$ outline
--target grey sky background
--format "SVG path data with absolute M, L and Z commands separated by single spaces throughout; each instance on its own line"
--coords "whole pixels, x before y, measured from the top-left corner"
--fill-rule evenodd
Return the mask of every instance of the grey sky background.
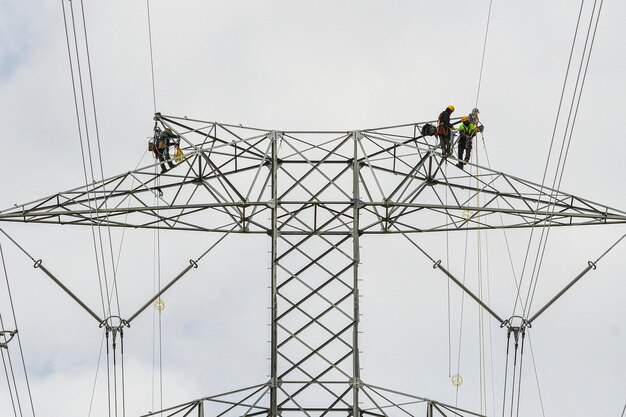
M 447 104 L 455 104 L 457 117 L 474 108 L 489 1 L 408 2 L 334 1 L 156 1 L 151 1 L 157 106 L 161 113 L 276 129 L 350 130 L 435 119 Z M 228 238 L 166 296 L 163 317 L 164 406 L 265 381 L 268 369 L 269 238 L 237 236 Z M 2 150 L 0 207 L 4 208 L 82 185 L 83 175 L 60 2 L 20 2 L 0 0 L 0 113 Z M 580 2 L 566 1 L 495 2 L 493 6 L 479 105 L 491 167 L 536 182 L 541 181 Z M 383 236 L 363 238 L 363 380 L 454 404 L 456 394 L 448 376 L 447 283 L 404 239 Z M 542 316 L 529 332 L 546 416 L 619 416 L 626 401 L 626 305 L 626 245 L 615 248 L 592 273 Z M 49 416 L 87 415 L 102 337 L 101 329 L 6 240 L 1 238 L 37 414 Z M 146 139 L 151 133 L 153 108 L 145 1 L 86 1 L 85 7 L 105 177 L 153 162 L 145 153 Z M 561 190 L 622 210 L 626 209 L 623 175 L 623 102 L 626 95 L 625 2 L 607 0 L 604 4 Z M 90 305 L 100 305 L 90 229 L 18 224 L 0 224 Z M 626 226 L 552 230 L 533 306 L 539 307 L 625 232 Z M 159 408 L 153 401 L 153 321 L 148 311 L 125 334 L 128 416 Z M 122 310 L 131 313 L 153 293 L 153 232 L 129 230 L 125 234 L 118 277 Z M 466 381 L 459 391 L 458 405 L 478 410 L 478 345 L 477 308 L 465 299 L 460 372 Z M 516 294 L 501 231 L 488 232 L 490 300 L 496 310 L 508 317 Z M 172 277 L 219 237 L 211 235 L 162 233 L 162 280 Z M 506 334 L 492 321 L 487 367 L 488 415 L 501 406 Z M 529 351 L 525 356 L 520 416 L 541 416 L 539 397 Z M 456 372 L 462 294 L 452 288 L 452 371 Z M 462 274 L 465 233 L 450 233 L 450 256 L 452 273 Z M 516 272 L 520 271 L 529 231 L 509 232 Z M 92 416 L 106 416 L 105 369 L 101 361 Z M 416 236 L 436 259 L 446 258 L 445 235 Z M 476 288 L 476 234 L 469 234 L 467 280 Z M 0 416 L 12 413 L 5 380 L 0 383 Z M 0 314 L 11 323 L 5 284 L 0 285 Z M 586 0 L 581 27 L 584 34 L 593 2 Z M 117 251 L 122 231 L 113 232 Z M 479 163 L 487 165 L 481 143 Z

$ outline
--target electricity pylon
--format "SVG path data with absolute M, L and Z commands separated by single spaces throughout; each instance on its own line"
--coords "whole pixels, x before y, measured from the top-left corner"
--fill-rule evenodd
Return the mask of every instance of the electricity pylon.
M 440 402 L 375 386 L 361 380 L 359 357 L 359 289 L 360 237 L 370 234 L 407 234 L 460 230 L 545 227 L 626 223 L 626 213 L 506 174 L 482 167 L 478 175 L 447 165 L 434 144 L 419 133 L 422 123 L 354 131 L 282 131 L 258 129 L 156 114 L 157 121 L 179 133 L 184 154 L 176 167 L 162 174 L 158 163 L 0 212 L 0 221 L 163 229 L 190 231 L 268 235 L 271 240 L 271 378 L 258 385 L 204 398 L 169 408 L 169 415 L 231 415 L 306 416 L 479 415 Z

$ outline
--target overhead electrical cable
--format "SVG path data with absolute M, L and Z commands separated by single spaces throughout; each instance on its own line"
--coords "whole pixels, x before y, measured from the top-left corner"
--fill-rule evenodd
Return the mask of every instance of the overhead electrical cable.
M 603 257 L 620 243 L 625 237 L 626 239 L 626 234 L 624 234 L 599 257 L 594 261 L 588 261 L 587 266 L 558 293 L 553 297 L 531 317 L 527 321 L 532 324 L 539 316 L 566 292 L 586 274 L 590 271 L 596 269 L 598 263 Z
M 504 381 L 502 408 L 502 416 L 505 417 L 506 397 L 507 393 L 508 375 L 509 356 L 510 352 L 510 338 L 511 332 L 507 332 L 507 343 L 505 361 Z
M 105 339 L 105 335 L 103 332 L 102 336 L 98 358 L 96 366 L 96 370 L 90 398 L 88 413 L 88 417 L 90 417 L 93 409 L 93 404 L 95 396 L 99 370 L 103 351 Z
M 152 37 L 151 22 L 150 11 L 149 0 L 146 0 L 147 18 L 148 26 L 149 44 L 150 56 L 151 74 L 152 86 L 153 102 L 154 112 L 156 113 L 157 108 L 156 97 L 155 77 L 154 72 L 153 48 Z
M 456 374 L 460 375 L 461 362 L 461 358 L 463 327 L 464 305 L 465 297 L 465 293 L 463 291 L 461 301 L 459 329 L 459 336 L 457 362 L 457 370 Z M 468 240 L 469 233 L 467 230 L 465 234 L 465 239 L 464 260 L 463 269 L 462 284 L 465 285 L 466 277 L 467 256 Z M 457 384 L 455 391 L 455 407 L 458 407 L 458 390 L 459 386 Z
M 479 74 L 478 84 L 475 105 L 475 107 L 478 108 L 479 97 L 480 95 L 480 91 L 482 83 L 482 78 L 485 59 L 487 42 L 489 30 L 492 5 L 493 0 L 490 0 L 488 12 L 487 21 L 484 38 L 480 69 Z
M 491 391 L 492 397 L 492 415 L 495 416 L 495 383 L 493 353 L 493 339 L 492 320 L 488 320 L 489 332 L 489 343 L 490 351 L 489 355 L 490 361 Z M 486 249 L 486 262 L 487 266 L 486 270 L 487 276 L 487 302 L 490 306 L 491 304 L 490 275 L 489 268 L 490 263 L 489 258 L 489 253 Z M 489 234 L 486 232 L 485 237 L 486 242 L 485 243 L 486 248 L 490 247 L 489 246 L 488 238 Z
M 579 91 L 578 87 L 580 82 L 581 75 L 586 53 L 597 3 L 597 0 L 594 0 L 593 7 L 591 15 L 579 66 L 566 122 L 554 176 L 551 186 L 549 201 L 555 200 L 561 183 L 558 179 L 561 173 L 561 178 L 564 171 L 566 160 L 566 155 L 564 155 L 567 139 L 568 132 L 570 131 L 570 124 L 575 101 Z M 523 316 L 526 316 L 530 295 L 537 281 L 551 228 L 549 223 L 547 226 L 542 228 L 538 246 L 531 275 L 531 279 L 526 300 L 523 306 Z M 556 201 L 554 205 L 550 203 L 548 209 L 549 215 L 553 214 L 556 207 Z
M 7 345 L 7 349 L 0 348 L 0 355 L 2 358 L 3 365 L 7 382 L 7 386 L 9 390 L 14 411 L 17 416 L 16 410 L 19 411 L 19 416 L 23 417 L 23 412 L 20 398 L 18 385 L 16 379 L 13 363 L 10 352 Z M 1 312 L 0 313 L 0 330 L 4 331 L 6 330 Z M 5 340 L 6 344 L 6 337 L 3 332 L 2 336 Z M 14 404 L 17 403 L 17 410 Z
M 536 365 L 534 353 L 532 345 L 532 341 L 529 332 L 528 336 L 529 344 L 530 349 L 531 359 L 533 363 L 533 367 L 534 371 L 536 384 L 542 413 L 542 416 L 545 417 L 545 412 L 542 394 Z
M 16 332 L 15 336 L 19 351 L 23 373 L 28 394 L 29 401 L 33 417 L 36 415 L 31 391 L 30 382 L 27 371 L 23 349 L 21 341 L 21 337 L 17 329 L 19 328 L 11 289 L 2 245 L 0 243 L 0 256 L 2 261 L 3 269 L 7 291 L 13 322 L 15 326 Z M 4 325 L 2 325 L 3 329 Z
M 481 377 L 481 385 L 480 389 L 481 395 L 481 412 L 486 412 L 486 390 L 484 380 L 485 371 L 484 366 L 484 341 L 483 314 L 482 305 L 479 308 L 479 320 L 481 363 L 480 365 Z M 490 0 L 485 29 L 479 74 L 475 104 L 475 108 L 478 109 L 479 100 L 486 54 L 493 0 Z M 495 397 L 493 371 L 493 351 L 492 330 L 491 321 L 489 321 L 489 335 L 492 390 L 492 407 L 495 415 Z M 478 273 L 479 285 L 479 297 L 482 298 L 482 269 L 481 254 L 482 248 L 480 240 L 480 229 L 477 229 L 478 237 L 478 261 L 479 269 Z M 489 247 L 487 237 L 485 243 L 485 249 L 487 265 L 487 297 L 489 302 L 490 298 L 489 265 L 489 258 L 488 253 Z M 477 179 L 479 175 L 478 160 L 478 146 L 476 146 L 476 161 Z M 477 207 L 480 207 L 480 194 L 477 192 Z M 505 238 L 509 252 L 508 241 L 506 237 L 506 231 L 504 228 Z M 486 148 L 485 144 L 483 136 L 483 146 Z M 500 212 L 500 218 L 502 222 L 502 216 Z M 499 201 L 497 203 L 499 208 Z
M 80 147 L 81 153 L 85 185 L 88 187 L 89 183 L 85 158 L 85 151 L 83 143 L 83 135 L 79 110 L 78 97 L 74 72 L 74 67 L 72 59 L 69 35 L 68 30 L 68 25 L 64 3 L 64 0 L 61 0 L 61 4 L 63 13 L 65 33 L 66 37 L 68 57 L 69 62 L 76 116 Z M 103 317 L 107 317 L 105 297 L 104 294 L 109 292 L 103 290 L 103 285 L 98 258 L 98 254 L 95 233 L 93 223 L 93 217 L 91 209 L 89 211 L 89 217 L 91 221 L 91 228 L 94 250 L 94 254 L 96 258 L 97 274 L 99 285 L 100 295 L 102 307 L 102 313 Z M 91 200 L 91 195 L 89 191 L 87 191 L 87 197 L 90 202 Z
M 94 171 L 88 120 L 86 106 L 85 94 L 83 84 L 80 57 L 73 5 L 73 1 L 69 1 L 72 27 L 77 65 L 77 69 L 81 101 L 82 113 L 85 130 L 86 146 L 89 163 L 89 169 L 91 176 L 91 183 L 95 185 L 96 179 Z M 98 265 L 99 274 L 100 262 L 102 262 L 102 272 L 105 284 L 105 294 L 108 294 L 109 287 L 104 256 L 103 244 L 99 218 L 99 211 L 97 201 L 97 197 L 94 189 L 94 208 L 98 219 L 96 229 L 97 227 L 99 242 L 99 247 L 101 254 L 101 259 L 98 255 L 96 249 L 96 261 Z M 110 303 L 107 296 L 106 304 L 108 308 L 105 318 L 113 314 Z M 85 185 L 89 191 L 89 182 Z M 90 195 L 88 190 L 88 198 L 91 203 Z M 97 246 L 96 241 L 94 241 L 94 245 Z M 92 210 L 90 206 L 90 211 Z
M 506 228 L 502 228 L 503 235 L 505 242 L 505 246 L 507 250 L 507 255 L 509 263 L 511 270 L 512 276 L 514 280 L 516 292 L 516 297 L 518 302 L 522 303 L 520 286 L 518 283 L 517 273 L 516 273 L 507 232 Z M 484 141 L 484 135 L 482 135 L 483 139 L 483 149 L 485 152 L 488 167 L 491 171 L 491 166 L 486 145 Z M 501 211 L 497 214 L 499 215 L 500 223 L 503 227 L 504 223 Z M 499 200 L 495 200 L 497 208 L 500 209 L 500 205 Z M 494 173 L 490 174 L 492 180 L 494 177 Z
M 595 21 L 595 25 L 588 52 L 584 71 L 580 85 L 580 89 L 576 88 L 573 96 L 563 141 L 563 145 L 567 142 L 564 153 L 563 162 L 559 173 L 557 168 L 557 174 L 555 174 L 555 182 L 558 174 L 558 182 L 556 186 L 556 190 L 560 189 L 571 142 L 580 103 L 593 47 L 603 2 L 603 0 L 600 0 L 600 4 L 598 10 Z M 525 314 L 529 314 L 530 309 L 535 292 L 545 252 L 546 244 L 544 243 L 535 280 L 532 286 L 532 293 L 529 293 L 530 298 L 524 307 Z M 579 69 L 576 85 L 577 88 L 582 68 L 585 61 L 585 54 L 589 37 L 591 30 L 591 26 L 593 22 L 596 3 L 595 1 L 590 20 L 587 35 Z M 572 114 L 575 99 L 576 104 L 572 121 L 570 127 L 570 118 Z M 550 225 L 548 225 L 545 241 L 550 231 Z M 553 214 L 556 208 L 554 205 L 552 211 Z M 569 137 L 565 140 L 569 132 Z
M 451 374 L 451 315 L 450 292 L 450 282 L 451 281 L 447 280 L 447 310 L 448 332 L 448 375 L 449 379 L 452 375 Z M 446 268 L 450 269 L 449 254 L 449 232 L 446 227 L 445 237 L 446 239 Z M 448 205 L 448 189 L 446 186 L 445 195 L 445 202 L 446 208 Z M 444 215 L 447 221 L 450 213 L 445 212 Z M 447 178 L 447 164 L 445 165 L 446 176 Z
M 539 194 L 543 193 L 544 186 L 551 158 L 552 150 L 556 133 L 562 105 L 569 76 L 569 72 L 573 56 L 581 18 L 585 0 L 581 0 L 581 3 L 580 7 L 569 56 L 562 89 L 554 125 L 543 174 Z M 523 263 L 522 270 L 520 275 L 519 288 L 521 290 L 525 274 L 527 261 L 530 250 L 535 228 L 537 215 L 533 215 L 533 225 L 532 225 Z M 515 315 L 518 302 L 516 298 L 511 316 Z M 542 199 L 538 199 L 535 212 L 537 212 Z
M 72 1 L 70 2 L 71 26 L 73 37 L 81 105 L 87 154 L 83 145 L 81 121 L 81 114 L 78 110 L 78 98 L 71 51 L 69 44 L 68 26 L 64 4 L 62 4 L 70 65 L 81 148 L 82 161 L 89 204 L 93 245 L 105 320 L 99 325 L 104 328 L 107 345 L 107 381 L 108 411 L 110 416 L 112 402 L 114 407 L 114 415 L 118 414 L 118 402 L 116 348 L 116 341 L 117 331 L 122 332 L 123 322 L 119 327 L 112 328 L 114 322 L 109 322 L 110 318 L 117 317 L 121 314 L 117 281 L 117 266 L 113 249 L 112 235 L 109 220 L 109 215 L 99 127 L 92 68 L 91 63 L 84 2 L 81 0 L 82 31 L 86 56 L 89 90 L 91 97 L 91 109 L 94 127 L 100 178 L 96 178 L 94 167 L 94 153 L 92 152 L 89 122 L 81 65 L 75 14 Z M 107 270 L 107 263 L 101 227 L 102 223 L 100 217 L 99 192 L 104 200 L 104 216 L 106 220 L 106 229 L 113 280 L 110 287 Z M 109 341 L 109 332 L 113 333 L 112 343 L 113 351 L 113 392 L 111 392 L 111 377 Z M 113 311 L 111 302 L 114 298 L 116 311 Z M 87 159 L 89 166 L 90 180 L 87 174 Z M 96 220 L 94 223 L 92 210 L 95 211 Z M 122 391 L 124 385 L 122 380 Z
M 112 290 L 115 294 L 117 310 L 117 315 L 121 315 L 119 300 L 119 295 L 117 285 L 117 276 L 114 259 L 112 238 L 109 220 L 108 199 L 106 196 L 106 189 L 105 178 L 103 168 L 103 160 L 102 156 L 100 136 L 96 106 L 95 95 L 89 47 L 89 43 L 87 35 L 87 30 L 84 5 L 83 0 L 81 0 L 81 11 L 83 26 L 83 30 L 85 41 L 85 48 L 87 60 L 87 64 L 91 96 L 91 100 L 96 140 L 100 172 L 102 192 L 105 197 L 103 200 L 104 202 L 105 215 L 107 227 L 108 240 L 111 260 L 113 277 Z M 103 253 L 103 268 L 105 262 Z
M 8 389 L 14 416 L 18 417 L 18 408 L 16 408 L 16 398 L 14 397 L 14 390 L 16 386 L 14 378 L 12 379 L 10 376 L 9 368 L 6 363 L 8 359 L 5 359 L 5 352 L 0 350 L 0 356 L 2 360 L 3 366 L 4 371 L 7 383 L 7 387 Z M 22 416 L 21 407 L 20 405 L 19 412 L 19 416 Z M 17 396 L 16 392 L 15 396 Z
M 486 402 L 485 359 L 484 326 L 484 312 L 482 306 L 478 306 L 478 328 L 479 350 L 479 382 L 480 404 L 480 413 L 486 413 Z M 482 301 L 483 297 L 483 285 L 482 262 L 482 244 L 480 224 L 480 217 L 477 216 L 477 227 L 476 231 L 477 239 L 477 268 L 478 290 L 478 296 Z M 480 172 L 478 154 L 478 147 L 476 147 L 476 190 L 476 207 L 481 207 L 480 196 L 480 179 L 479 181 Z

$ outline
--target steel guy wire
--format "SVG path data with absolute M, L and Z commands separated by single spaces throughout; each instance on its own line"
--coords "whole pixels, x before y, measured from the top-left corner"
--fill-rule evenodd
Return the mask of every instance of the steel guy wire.
M 571 48 L 560 98 L 549 148 L 540 189 L 540 195 L 543 191 L 551 156 L 557 128 L 566 87 L 571 63 L 574 51 L 581 17 L 585 0 L 581 0 L 581 4 L 577 20 L 574 36 L 572 42 Z M 533 217 L 533 226 L 531 226 L 531 230 L 520 277 L 519 288 L 521 288 L 523 282 L 527 259 L 529 254 L 537 217 L 535 213 Z M 517 299 L 516 299 L 511 316 L 515 315 L 517 306 Z M 538 210 L 541 198 L 537 200 L 536 210 Z

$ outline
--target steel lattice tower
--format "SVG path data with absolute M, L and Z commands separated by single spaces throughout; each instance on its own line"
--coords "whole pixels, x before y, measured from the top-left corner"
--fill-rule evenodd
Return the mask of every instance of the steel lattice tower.
M 223 415 L 312 416 L 479 415 L 438 402 L 372 385 L 360 379 L 359 348 L 359 252 L 361 236 L 372 234 L 409 234 L 462 230 L 543 227 L 626 223 L 626 213 L 481 166 L 480 175 L 451 166 L 448 170 L 436 147 L 419 133 L 422 123 L 356 131 L 293 132 L 258 129 L 156 114 L 158 122 L 173 129 L 183 139 L 185 159 L 165 174 L 155 164 L 0 212 L 0 221 L 182 230 L 189 231 L 268 235 L 271 240 L 271 380 L 249 387 L 188 402 L 168 409 L 170 415 Z M 160 294 L 156 295 L 139 311 L 127 319 L 132 320 Z

